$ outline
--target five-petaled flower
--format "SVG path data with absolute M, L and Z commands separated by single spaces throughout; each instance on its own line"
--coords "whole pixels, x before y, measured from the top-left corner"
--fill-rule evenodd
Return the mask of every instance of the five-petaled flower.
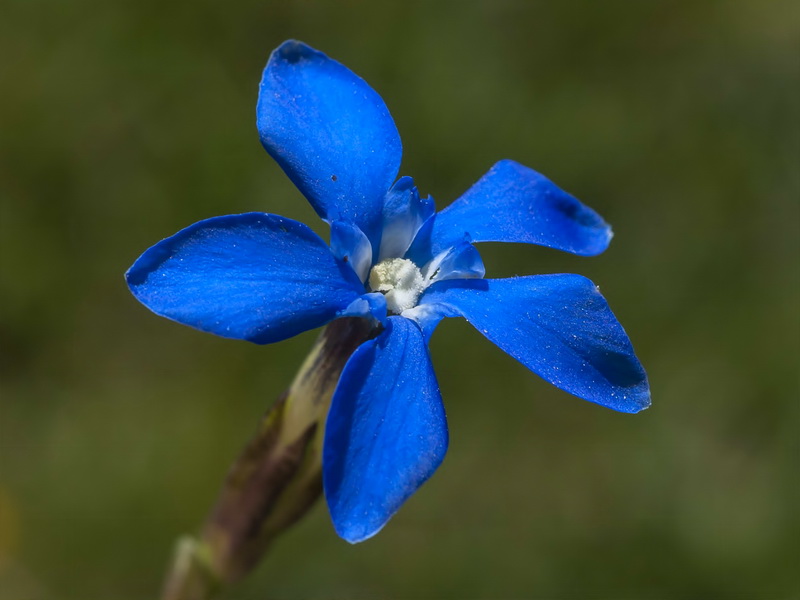
M 204 331 L 262 344 L 280 341 L 343 316 L 372 318 L 383 326 L 381 334 L 358 347 L 345 366 L 331 401 L 323 446 L 324 491 L 336 532 L 347 541 L 357 542 L 373 536 L 441 463 L 449 443 L 445 414 L 427 347 L 429 336 L 443 317 L 463 317 L 485 337 L 537 374 L 568 393 L 619 411 L 635 413 L 650 405 L 647 377 L 624 331 L 593 283 L 579 275 L 559 274 L 484 280 L 484 267 L 473 242 L 527 242 L 590 257 L 606 250 L 612 231 L 599 215 L 534 171 L 508 159 L 498 163 L 454 203 L 436 214 L 432 198 L 422 198 L 410 177 L 397 178 L 402 146 L 393 120 L 379 95 L 346 67 L 298 41 L 287 41 L 273 52 L 262 76 L 257 107 L 257 125 L 262 143 L 331 228 L 330 247 L 304 224 L 265 212 L 230 215 L 200 221 L 149 248 L 126 273 L 133 294 L 155 313 Z

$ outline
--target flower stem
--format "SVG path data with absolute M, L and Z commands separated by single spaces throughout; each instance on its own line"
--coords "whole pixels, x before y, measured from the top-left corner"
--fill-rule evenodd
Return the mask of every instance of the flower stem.
M 322 445 L 325 422 L 332 394 L 345 363 L 359 345 L 378 334 L 379 330 L 366 320 L 358 318 L 343 318 L 334 321 L 324 329 L 290 386 L 263 418 L 255 436 L 245 447 L 230 469 L 216 504 L 210 513 L 198 538 L 184 537 L 178 542 L 162 596 L 163 600 L 207 600 L 226 586 L 239 580 L 255 566 L 276 536 L 296 522 L 311 508 L 322 492 Z

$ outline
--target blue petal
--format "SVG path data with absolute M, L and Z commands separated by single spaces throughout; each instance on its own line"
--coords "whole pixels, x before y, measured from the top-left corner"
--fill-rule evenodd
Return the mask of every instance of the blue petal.
M 349 266 L 335 258 L 326 244 L 305 225 L 279 216 L 262 213 L 248 213 L 213 218 L 196 223 L 150 248 L 135 262 L 125 276 L 132 293 L 153 312 L 184 324 L 225 337 L 248 340 L 257 343 L 271 343 L 325 324 L 365 292 L 363 286 Z
M 560 274 L 493 280 L 455 280 L 433 284 L 421 299 L 421 303 L 432 304 L 445 316 L 460 314 L 493 343 L 549 382 L 574 395 L 619 411 L 634 413 L 650 406 L 650 393 L 646 375 L 625 332 L 592 281 L 578 275 Z
M 356 226 L 343 221 L 334 221 L 331 225 L 331 250 L 336 257 L 348 263 L 363 283 L 366 279 L 372 262 L 373 253 L 371 244 L 365 234 Z
M 479 279 L 485 276 L 485 268 L 479 253 L 473 245 L 467 241 L 463 241 L 443 251 L 427 264 L 422 271 L 424 277 L 427 281 L 434 282 L 452 279 Z
M 445 305 L 439 304 L 424 303 L 403 311 L 400 315 L 404 318 L 412 320 L 417 324 L 422 331 L 426 342 L 428 342 L 439 323 L 446 317 L 460 317 L 460 313 Z
M 385 330 L 379 337 L 360 346 L 349 360 L 334 393 L 326 427 L 323 458 L 324 490 L 336 533 L 351 543 L 362 541 L 376 534 L 399 508 L 436 469 L 444 458 L 448 443 L 446 419 L 438 387 L 422 333 L 415 323 L 402 317 L 390 317 Z
M 361 296 L 355 300 L 345 309 L 337 314 L 337 317 L 358 317 L 370 319 L 377 324 L 378 323 L 385 325 L 387 318 L 387 304 L 384 294 L 377 292 L 373 292 Z
M 598 214 L 533 170 L 510 160 L 504 160 L 499 162 L 461 197 L 436 215 L 430 234 L 430 257 L 435 255 L 468 236 L 474 242 L 517 242 L 535 244 L 586 256 L 599 254 L 606 249 L 612 236 L 611 229 Z M 422 238 L 415 245 L 425 242 Z
M 432 197 L 421 198 L 411 177 L 401 177 L 387 194 L 384 202 L 383 213 L 383 229 L 378 260 L 389 258 L 403 257 L 421 226 L 433 214 L 435 209 Z
M 397 174 L 402 152 L 399 134 L 383 100 L 366 82 L 338 62 L 298 41 L 287 41 L 273 52 L 263 74 L 257 106 L 257 124 L 262 144 L 306 197 L 321 217 L 329 221 L 344 220 L 358 225 L 376 247 L 379 242 L 383 198 Z

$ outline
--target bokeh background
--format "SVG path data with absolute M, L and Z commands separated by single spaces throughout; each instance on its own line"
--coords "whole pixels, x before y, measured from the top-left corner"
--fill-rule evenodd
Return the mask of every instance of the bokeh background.
M 267 348 L 215 338 L 153 316 L 125 288 L 122 272 L 151 244 L 200 218 L 261 209 L 299 219 L 325 232 L 316 216 L 259 144 L 253 121 L 257 84 L 270 51 L 286 38 L 300 38 L 350 66 L 383 95 L 405 140 L 402 170 L 445 207 L 500 158 L 513 158 L 541 171 L 604 215 L 617 234 L 606 254 L 588 260 L 537 247 L 485 245 L 481 248 L 490 276 L 577 271 L 598 283 L 632 338 L 652 380 L 653 408 L 637 416 L 618 414 L 572 397 L 542 382 L 459 320 L 444 322 L 431 348 L 453 436 L 445 464 L 376 539 L 353 547 L 335 537 L 323 504 L 279 541 L 261 567 L 226 599 L 379 598 L 798 598 L 798 443 L 800 339 L 800 4 L 795 1 L 333 2 L 94 0 L 4 0 L 0 27 L 0 599 L 154 598 L 176 536 L 197 529 L 231 461 L 295 371 L 315 338 L 315 332 Z

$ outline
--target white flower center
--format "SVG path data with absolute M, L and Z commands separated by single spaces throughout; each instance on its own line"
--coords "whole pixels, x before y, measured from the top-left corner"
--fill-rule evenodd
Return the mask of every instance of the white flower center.
M 400 258 L 392 258 L 381 261 L 373 267 L 369 275 L 369 285 L 372 291 L 384 293 L 388 311 L 395 314 L 399 314 L 406 310 L 414 307 L 421 293 L 426 288 L 426 283 L 419 268 L 411 260 Z

